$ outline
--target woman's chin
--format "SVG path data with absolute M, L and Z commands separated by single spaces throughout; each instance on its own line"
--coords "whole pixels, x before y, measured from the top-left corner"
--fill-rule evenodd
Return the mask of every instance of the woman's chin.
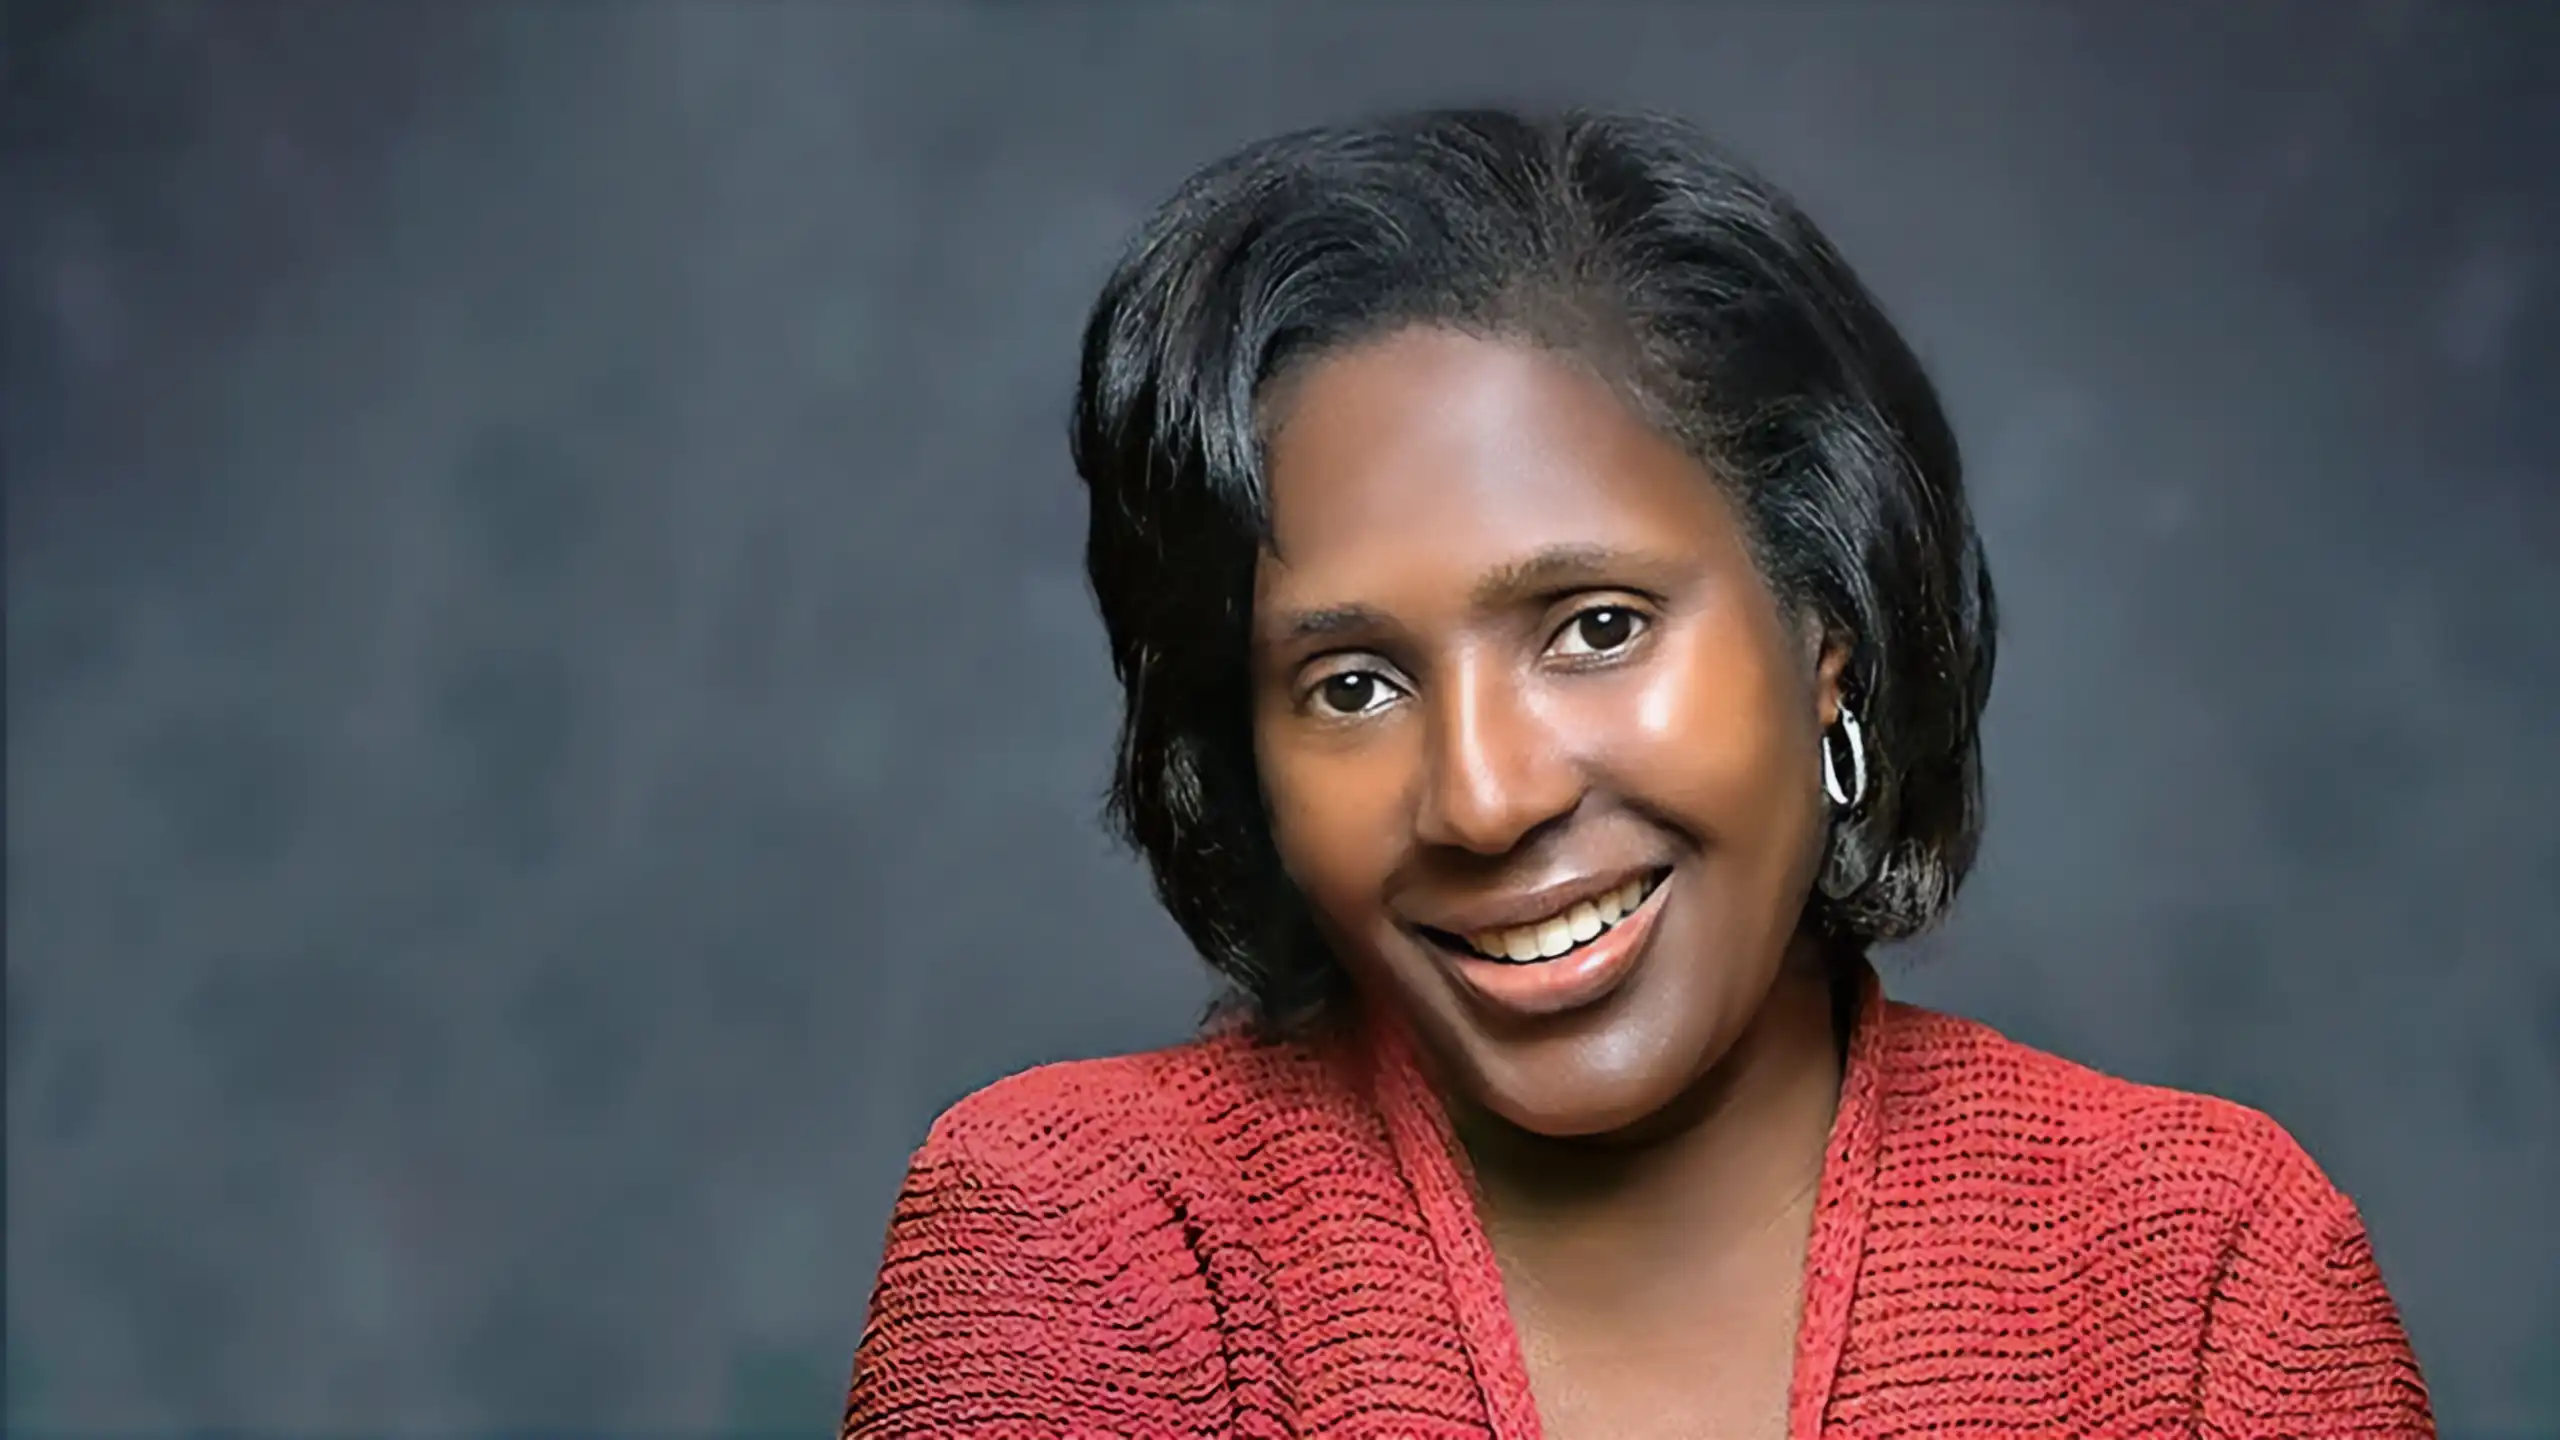
M 1545 1139 L 1595 1141 L 1638 1134 L 1677 1097 L 1681 1088 L 1676 1077 L 1636 1072 L 1583 1071 L 1579 1073 L 1542 1073 L 1506 1078 L 1488 1085 L 1476 1098 L 1479 1106 L 1523 1133 Z

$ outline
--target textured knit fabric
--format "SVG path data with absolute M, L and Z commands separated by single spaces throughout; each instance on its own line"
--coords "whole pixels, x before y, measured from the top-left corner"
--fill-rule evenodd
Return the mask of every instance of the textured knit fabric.
M 894 1215 L 851 1385 L 847 1436 L 1240 1436 L 1537 1437 L 1538 1422 L 1495 1259 L 1475 1216 L 1471 1175 L 1404 1039 L 1386 1030 L 1331 1053 L 1216 1034 L 1166 1052 L 1045 1067 L 982 1090 L 943 1115 L 916 1156 Z M 1853 1032 L 1810 1239 L 1790 1406 L 1794 1436 L 2432 1436 L 2424 1385 L 2355 1210 L 2279 1126 L 2235 1104 L 2113 1080 L 2011 1042 L 1982 1026 L 1886 1001 L 1870 980 Z

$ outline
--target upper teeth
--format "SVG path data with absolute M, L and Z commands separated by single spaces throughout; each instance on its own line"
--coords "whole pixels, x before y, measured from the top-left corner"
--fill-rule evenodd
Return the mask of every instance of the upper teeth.
M 1524 961 L 1558 957 L 1604 932 L 1640 904 L 1649 890 L 1650 878 L 1638 878 L 1592 901 L 1580 902 L 1551 917 L 1527 925 L 1467 934 L 1467 943 L 1486 955 Z

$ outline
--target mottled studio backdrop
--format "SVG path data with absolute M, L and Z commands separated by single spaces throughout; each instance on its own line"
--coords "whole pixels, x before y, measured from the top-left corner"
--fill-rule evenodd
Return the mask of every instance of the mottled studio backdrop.
M 2288 1123 L 2363 1205 L 2453 1429 L 2560 1434 L 2560 639 L 2558 6 L 2303 3 L 1486 6 L 655 3 L 9 5 L 5 41 L 8 1429 L 464 1430 L 515 1426 L 828 1432 L 900 1166 L 933 1113 L 965 1090 L 1031 1062 L 1179 1038 L 1206 993 L 1174 932 L 1093 824 L 1114 697 L 1078 567 L 1083 510 L 1061 443 L 1077 324 L 1125 231 L 1190 167 L 1270 129 L 1423 99 L 1578 98 L 1665 106 L 1699 116 L 1801 193 L 1908 324 L 1959 418 L 2010 622 L 1989 738 L 1997 820 L 1976 888 L 1896 986 L 2122 1073 L 2230 1093 Z

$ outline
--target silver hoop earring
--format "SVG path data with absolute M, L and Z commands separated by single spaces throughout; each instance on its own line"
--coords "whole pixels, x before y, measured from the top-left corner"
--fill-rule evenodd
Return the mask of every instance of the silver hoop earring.
M 1862 727 L 1854 713 L 1844 704 L 1840 709 L 1837 727 L 1846 743 L 1850 758 L 1851 781 L 1844 787 L 1834 757 L 1830 734 L 1826 732 L 1820 739 L 1823 783 L 1828 796 L 1835 805 L 1843 810 L 1852 809 L 1862 801 L 1867 791 L 1869 777 L 1864 749 Z

